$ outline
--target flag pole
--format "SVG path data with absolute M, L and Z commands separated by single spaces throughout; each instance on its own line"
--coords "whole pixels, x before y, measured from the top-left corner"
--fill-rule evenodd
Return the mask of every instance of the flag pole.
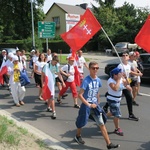
M 119 59 L 122 65 L 122 61 L 117 51 L 112 42 L 103 28 L 104 27 L 101 28 L 104 33 L 112 46 L 116 53 L 118 58 L 119 58 Z
M 106 36 L 112 46 L 116 53 L 118 58 L 119 58 L 119 60 L 123 67 L 125 71 L 125 75 L 127 76 L 127 74 L 122 61 L 115 47 L 112 42 L 103 28 L 102 26 L 101 28 L 102 30 Z

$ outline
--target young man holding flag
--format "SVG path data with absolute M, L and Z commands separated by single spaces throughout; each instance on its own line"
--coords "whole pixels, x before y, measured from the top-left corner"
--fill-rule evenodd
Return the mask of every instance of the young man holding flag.
M 52 59 L 52 61 L 48 63 L 43 67 L 41 79 L 42 83 L 42 96 L 44 100 L 47 100 L 48 98 L 48 106 L 47 111 L 52 112 L 52 119 L 56 119 L 55 102 L 55 86 L 54 88 L 55 84 L 55 74 L 57 74 L 62 83 L 63 87 L 65 87 L 66 86 L 59 71 L 59 69 L 57 65 L 58 61 L 59 61 L 58 56 L 54 56 Z

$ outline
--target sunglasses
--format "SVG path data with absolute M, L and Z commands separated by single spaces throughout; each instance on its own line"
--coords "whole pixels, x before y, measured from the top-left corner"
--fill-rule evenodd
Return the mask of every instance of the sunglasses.
M 98 70 L 100 68 L 98 67 L 91 67 L 92 70 Z

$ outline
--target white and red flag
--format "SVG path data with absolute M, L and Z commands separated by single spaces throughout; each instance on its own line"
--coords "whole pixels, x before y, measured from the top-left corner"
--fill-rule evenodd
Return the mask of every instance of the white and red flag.
M 44 84 L 42 88 L 42 97 L 45 101 L 46 100 L 52 97 L 52 95 L 53 97 L 55 92 L 53 91 L 55 91 L 54 88 L 54 83 L 55 85 L 54 80 L 54 79 L 53 75 L 50 70 L 48 66 L 47 65 L 49 64 L 45 65 L 45 72 L 44 70 L 45 75 L 44 80 Z
M 3 77 L 4 74 L 7 74 L 8 69 L 6 65 L 4 64 L 6 64 L 4 60 L 0 68 L 0 84 L 4 84 Z

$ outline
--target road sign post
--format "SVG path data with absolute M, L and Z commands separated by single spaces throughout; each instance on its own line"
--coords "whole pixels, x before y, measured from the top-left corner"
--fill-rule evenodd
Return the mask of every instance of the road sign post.
M 54 38 L 55 36 L 55 22 L 49 22 L 39 21 L 38 24 L 38 37 L 41 38 Z

